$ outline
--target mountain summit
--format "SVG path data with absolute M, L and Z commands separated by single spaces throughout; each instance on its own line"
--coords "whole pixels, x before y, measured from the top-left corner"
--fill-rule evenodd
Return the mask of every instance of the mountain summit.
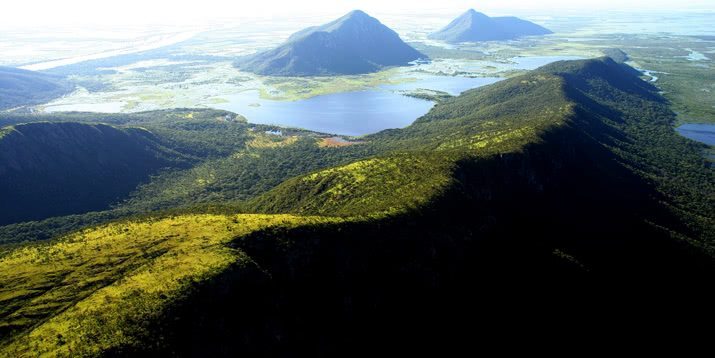
M 236 66 L 244 70 L 263 75 L 290 76 L 301 76 L 358 74 L 374 72 L 386 67 L 406 65 L 410 62 L 425 56 L 402 41 L 397 33 L 362 11 L 355 10 L 336 20 L 321 26 L 310 27 L 293 34 L 285 43 L 274 49 L 256 54 L 236 62 Z
M 525 20 L 514 17 L 490 17 L 474 10 L 470 9 L 442 29 L 430 35 L 429 39 L 440 40 L 455 43 L 461 42 L 488 41 L 509 40 L 524 36 L 541 35 L 551 34 L 551 31 L 541 26 Z

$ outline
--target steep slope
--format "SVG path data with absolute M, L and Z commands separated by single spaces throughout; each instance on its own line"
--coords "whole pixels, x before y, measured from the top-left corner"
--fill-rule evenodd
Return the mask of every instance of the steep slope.
M 453 172 L 461 160 L 485 158 L 520 151 L 525 145 L 538 141 L 542 134 L 551 128 L 561 126 L 572 113 L 573 107 L 561 93 L 562 79 L 552 75 L 536 73 L 494 84 L 484 89 L 466 93 L 435 106 L 429 113 L 405 129 L 389 130 L 366 137 L 364 153 L 379 153 L 374 157 L 288 180 L 273 190 L 253 200 L 250 206 L 257 211 L 308 213 L 326 215 L 350 215 L 402 211 L 427 205 L 455 184 Z
M 38 104 L 43 103 L 72 91 L 73 87 L 59 76 L 49 75 L 41 73 L 13 68 L 0 66 L 0 110 L 3 110 L 20 106 Z
M 641 80 L 634 70 L 607 58 L 553 64 L 528 74 L 468 92 L 437 105 L 431 112 L 406 129 L 386 131 L 366 138 L 365 157 L 291 179 L 247 204 L 248 209 L 294 215 L 176 214 L 109 224 L 75 233 L 57 241 L 12 251 L 0 258 L 0 324 L 7 333 L 0 346 L 4 355 L 49 354 L 196 356 L 269 355 L 273 356 L 364 355 L 374 351 L 405 354 L 472 349 L 483 328 L 509 327 L 535 315 L 536 329 L 545 321 L 589 325 L 595 315 L 620 316 L 621 310 L 630 315 L 646 302 L 658 301 L 659 315 L 673 306 L 682 317 L 683 307 L 663 298 L 663 292 L 676 292 L 689 302 L 698 298 L 711 302 L 712 296 L 690 290 L 707 286 L 715 270 L 712 247 L 715 176 L 700 154 L 702 146 L 678 136 L 671 127 L 674 115 L 655 87 Z M 639 293 L 631 307 L 622 298 Z M 351 153 L 349 147 L 332 153 Z
M 237 61 L 236 65 L 241 69 L 263 75 L 286 76 L 315 76 L 359 74 L 374 72 L 386 67 L 406 65 L 410 62 L 425 56 L 403 42 L 396 33 L 362 11 L 356 10 L 330 23 L 320 26 L 308 28 L 292 35 L 284 44 L 274 49 Z
M 429 39 L 439 40 L 452 43 L 484 41 L 495 41 L 510 40 L 525 36 L 530 36 L 551 34 L 551 31 L 543 27 L 528 21 L 514 17 L 490 17 L 471 9 L 451 22 L 444 28 L 434 33 L 429 35 Z
M 0 259 L 0 283 L 14 282 L 12 290 L 4 289 L 0 292 L 0 334 L 1 356 L 23 357 L 33 355 L 70 356 L 94 356 L 113 348 L 134 346 L 145 342 L 139 339 L 150 332 L 143 332 L 141 322 L 160 315 L 167 303 L 179 300 L 191 287 L 192 283 L 211 277 L 232 266 L 243 267 L 249 272 L 255 269 L 249 258 L 239 250 L 229 248 L 225 245 L 235 238 L 272 226 L 288 228 L 300 225 L 328 223 L 335 220 L 284 215 L 190 215 L 143 222 L 123 222 L 106 225 L 73 234 L 49 246 L 24 248 Z M 18 338 L 8 345 L 9 338 Z
M 121 129 L 107 125 L 96 125 L 73 123 L 31 123 L 2 128 L 0 139 L 0 196 L 4 197 L 0 205 L 0 225 L 16 222 L 104 209 L 110 204 L 122 199 L 128 192 L 162 168 L 186 165 L 186 160 L 174 152 L 162 146 L 151 132 L 137 128 Z
M 715 177 L 700 154 L 702 146 L 678 136 L 672 128 L 673 114 L 655 88 L 640 79 L 636 70 L 606 59 L 556 63 L 529 74 L 466 93 L 437 106 L 427 115 L 405 130 L 386 131 L 369 138 L 383 152 L 380 156 L 290 180 L 252 202 L 252 208 L 261 211 L 329 215 L 361 215 L 421 210 L 451 202 L 443 211 L 491 212 L 497 221 L 514 223 L 519 229 L 532 225 L 528 236 L 570 247 L 589 256 L 595 267 L 604 263 L 603 271 L 631 270 L 638 266 L 660 271 L 658 256 L 679 245 L 711 248 L 715 242 L 713 217 Z M 536 221 L 529 217 L 529 211 L 544 212 Z M 519 201 L 521 209 L 500 205 Z M 507 236 L 518 236 L 526 234 L 517 229 Z M 640 240 L 644 232 L 650 232 L 646 242 Z M 575 234 L 582 239 L 568 243 Z M 507 226 L 500 230 L 515 230 Z

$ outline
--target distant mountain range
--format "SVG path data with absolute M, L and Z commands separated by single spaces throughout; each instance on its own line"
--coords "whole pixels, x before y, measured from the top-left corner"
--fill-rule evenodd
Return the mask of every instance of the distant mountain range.
M 236 66 L 244 70 L 263 75 L 286 76 L 315 76 L 360 74 L 374 72 L 386 67 L 406 65 L 410 62 L 426 56 L 403 42 L 397 33 L 362 11 L 355 10 L 340 18 L 325 25 L 307 28 L 294 34 L 283 44 L 276 48 L 237 61 Z
M 65 94 L 71 91 L 73 87 L 61 77 L 37 72 L 8 67 L 0 66 L 0 110 L 26 105 L 40 104 Z
M 511 40 L 524 36 L 545 35 L 553 32 L 535 23 L 514 17 L 490 17 L 474 10 L 470 9 L 442 29 L 430 35 L 429 38 L 431 39 L 454 43 L 464 42 L 487 41 Z

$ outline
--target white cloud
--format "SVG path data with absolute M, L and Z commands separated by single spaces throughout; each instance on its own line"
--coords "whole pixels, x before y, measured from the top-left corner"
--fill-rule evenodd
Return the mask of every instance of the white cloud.
M 677 2 L 670 0 L 541 0 L 443 0 L 439 1 L 397 0 L 232 0 L 132 0 L 109 1 L 88 0 L 13 0 L 3 4 L 0 24 L 31 27 L 44 24 L 59 25 L 105 24 L 109 25 L 154 24 L 182 24 L 189 25 L 219 19 L 234 19 L 238 21 L 249 18 L 315 15 L 335 15 L 357 8 L 376 14 L 404 11 L 412 13 L 422 11 L 459 12 L 471 7 L 484 12 L 498 14 L 525 11 L 534 11 L 550 14 L 563 10 L 697 10 L 702 9 L 715 10 L 715 0 L 692 0 Z

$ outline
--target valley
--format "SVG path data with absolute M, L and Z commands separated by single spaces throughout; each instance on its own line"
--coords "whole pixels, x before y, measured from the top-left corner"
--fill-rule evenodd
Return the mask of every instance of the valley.
M 178 26 L 125 27 L 126 33 L 92 35 L 69 27 L 43 41 L 23 32 L 0 33 L 0 49 L 15 49 L 1 60 L 0 72 L 0 357 L 413 356 L 449 356 L 481 351 L 494 335 L 521 343 L 517 325 L 529 336 L 550 335 L 549 344 L 569 337 L 543 328 L 553 324 L 575 335 L 631 318 L 641 324 L 670 315 L 701 321 L 712 312 L 710 282 L 715 271 L 715 46 L 712 12 L 568 12 L 489 12 L 449 11 L 368 14 L 362 11 L 282 17 L 241 15 Z

